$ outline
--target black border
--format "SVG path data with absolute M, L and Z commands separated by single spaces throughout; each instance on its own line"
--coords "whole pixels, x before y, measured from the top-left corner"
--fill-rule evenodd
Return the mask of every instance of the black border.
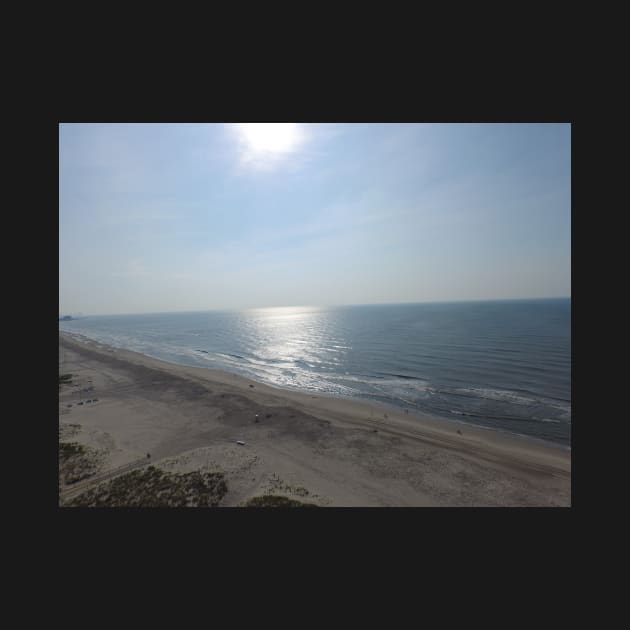
M 50 278 L 40 280 L 42 289 L 31 294 L 31 308 L 39 330 L 45 331 L 42 346 L 50 358 L 57 355 L 58 328 L 52 328 L 58 313 L 58 271 L 52 263 L 58 251 L 58 185 L 58 122 L 235 122 L 245 120 L 335 122 L 572 122 L 572 172 L 575 165 L 576 124 L 569 78 L 554 66 L 550 76 L 536 82 L 536 70 L 515 77 L 512 83 L 501 75 L 483 83 L 465 66 L 458 75 L 448 74 L 436 83 L 427 80 L 423 65 L 414 72 L 392 72 L 379 82 L 369 70 L 343 66 L 332 82 L 320 71 L 309 88 L 285 85 L 281 98 L 271 102 L 265 97 L 275 86 L 267 85 L 264 91 L 259 83 L 212 85 L 211 93 L 195 105 L 175 92 L 168 97 L 161 91 L 159 105 L 152 94 L 128 107 L 121 103 L 121 91 L 102 92 L 90 103 L 68 99 L 65 105 L 47 116 L 38 140 L 44 156 L 41 180 L 46 186 L 34 185 L 30 190 L 41 196 L 37 217 L 44 227 L 35 239 L 47 263 L 38 267 L 38 275 L 50 273 Z M 317 563 L 316 548 L 326 556 L 334 555 L 340 564 L 364 558 L 366 554 L 403 559 L 436 552 L 478 555 L 481 549 L 509 552 L 522 560 L 527 552 L 539 555 L 542 548 L 556 559 L 567 550 L 569 509 L 518 508 L 449 510 L 433 509 L 337 509 L 273 511 L 229 510 L 65 510 L 57 508 L 57 489 L 55 476 L 36 467 L 34 483 L 43 489 L 42 504 L 58 540 L 53 544 L 70 544 L 77 548 L 101 544 L 110 550 L 120 544 L 132 556 L 180 547 L 182 556 L 201 552 L 191 541 L 221 540 L 210 551 L 230 563 L 233 557 L 278 557 L 290 563 L 298 553 Z M 57 468 L 57 428 L 51 424 L 46 440 L 38 443 L 41 469 Z M 43 410 L 35 416 L 47 418 L 57 397 L 54 374 L 50 378 L 50 402 L 46 396 L 28 398 Z M 579 205 L 572 174 L 572 207 Z M 578 424 L 582 413 L 573 407 L 573 417 Z M 42 311 L 51 328 L 41 326 Z M 217 102 L 215 96 L 224 90 L 228 93 Z M 575 275 L 572 260 L 572 295 Z M 581 434 L 573 428 L 573 441 Z M 576 225 L 572 218 L 572 243 Z M 52 306 L 41 308 L 42 300 Z M 577 506 L 573 489 L 572 506 Z

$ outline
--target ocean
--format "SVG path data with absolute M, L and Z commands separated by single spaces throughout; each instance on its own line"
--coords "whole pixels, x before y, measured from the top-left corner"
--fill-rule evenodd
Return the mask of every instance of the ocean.
M 571 447 L 571 299 L 558 299 L 371 305 L 331 307 L 279 307 L 244 310 L 84 317 L 76 320 L 59 322 L 59 329 L 171 362 L 231 371 L 274 386 L 342 397 L 376 401 L 437 417 L 536 438 Z

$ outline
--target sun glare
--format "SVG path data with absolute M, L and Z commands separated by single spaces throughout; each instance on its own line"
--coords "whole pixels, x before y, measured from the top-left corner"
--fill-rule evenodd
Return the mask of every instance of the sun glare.
M 296 123 L 243 123 L 239 125 L 241 133 L 251 150 L 257 153 L 281 153 L 291 151 L 295 146 L 299 138 L 298 128 Z

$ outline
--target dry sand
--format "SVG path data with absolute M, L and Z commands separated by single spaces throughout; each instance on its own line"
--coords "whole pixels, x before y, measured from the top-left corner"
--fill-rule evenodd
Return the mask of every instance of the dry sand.
M 571 506 L 571 450 L 550 444 L 404 412 L 378 405 L 290 391 L 268 386 L 231 373 L 178 365 L 60 333 L 59 350 L 59 373 L 73 373 L 73 385 L 62 385 L 59 396 L 59 428 L 73 440 L 101 452 L 101 474 L 128 464 L 130 468 L 149 462 L 169 472 L 219 471 L 225 474 L 229 491 L 220 505 L 236 506 L 253 497 L 271 493 L 326 506 Z M 79 392 L 78 383 L 95 388 L 88 392 Z M 77 405 L 77 401 L 95 398 L 96 402 Z

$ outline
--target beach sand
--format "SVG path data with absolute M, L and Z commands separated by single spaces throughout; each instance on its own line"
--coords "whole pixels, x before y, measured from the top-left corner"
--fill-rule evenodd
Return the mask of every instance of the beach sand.
M 62 385 L 59 394 L 60 439 L 68 439 L 98 451 L 98 475 L 68 486 L 61 483 L 61 504 L 127 464 L 127 470 L 153 465 L 167 472 L 182 473 L 196 471 L 224 473 L 228 489 L 220 506 L 239 506 L 249 499 L 271 493 L 322 506 L 344 507 L 477 506 L 571 506 L 571 452 L 560 446 L 424 416 L 381 405 L 298 392 L 272 387 L 226 372 L 178 365 L 60 333 L 59 348 L 59 373 L 72 373 L 72 385 Z M 97 402 L 76 404 L 97 397 Z

